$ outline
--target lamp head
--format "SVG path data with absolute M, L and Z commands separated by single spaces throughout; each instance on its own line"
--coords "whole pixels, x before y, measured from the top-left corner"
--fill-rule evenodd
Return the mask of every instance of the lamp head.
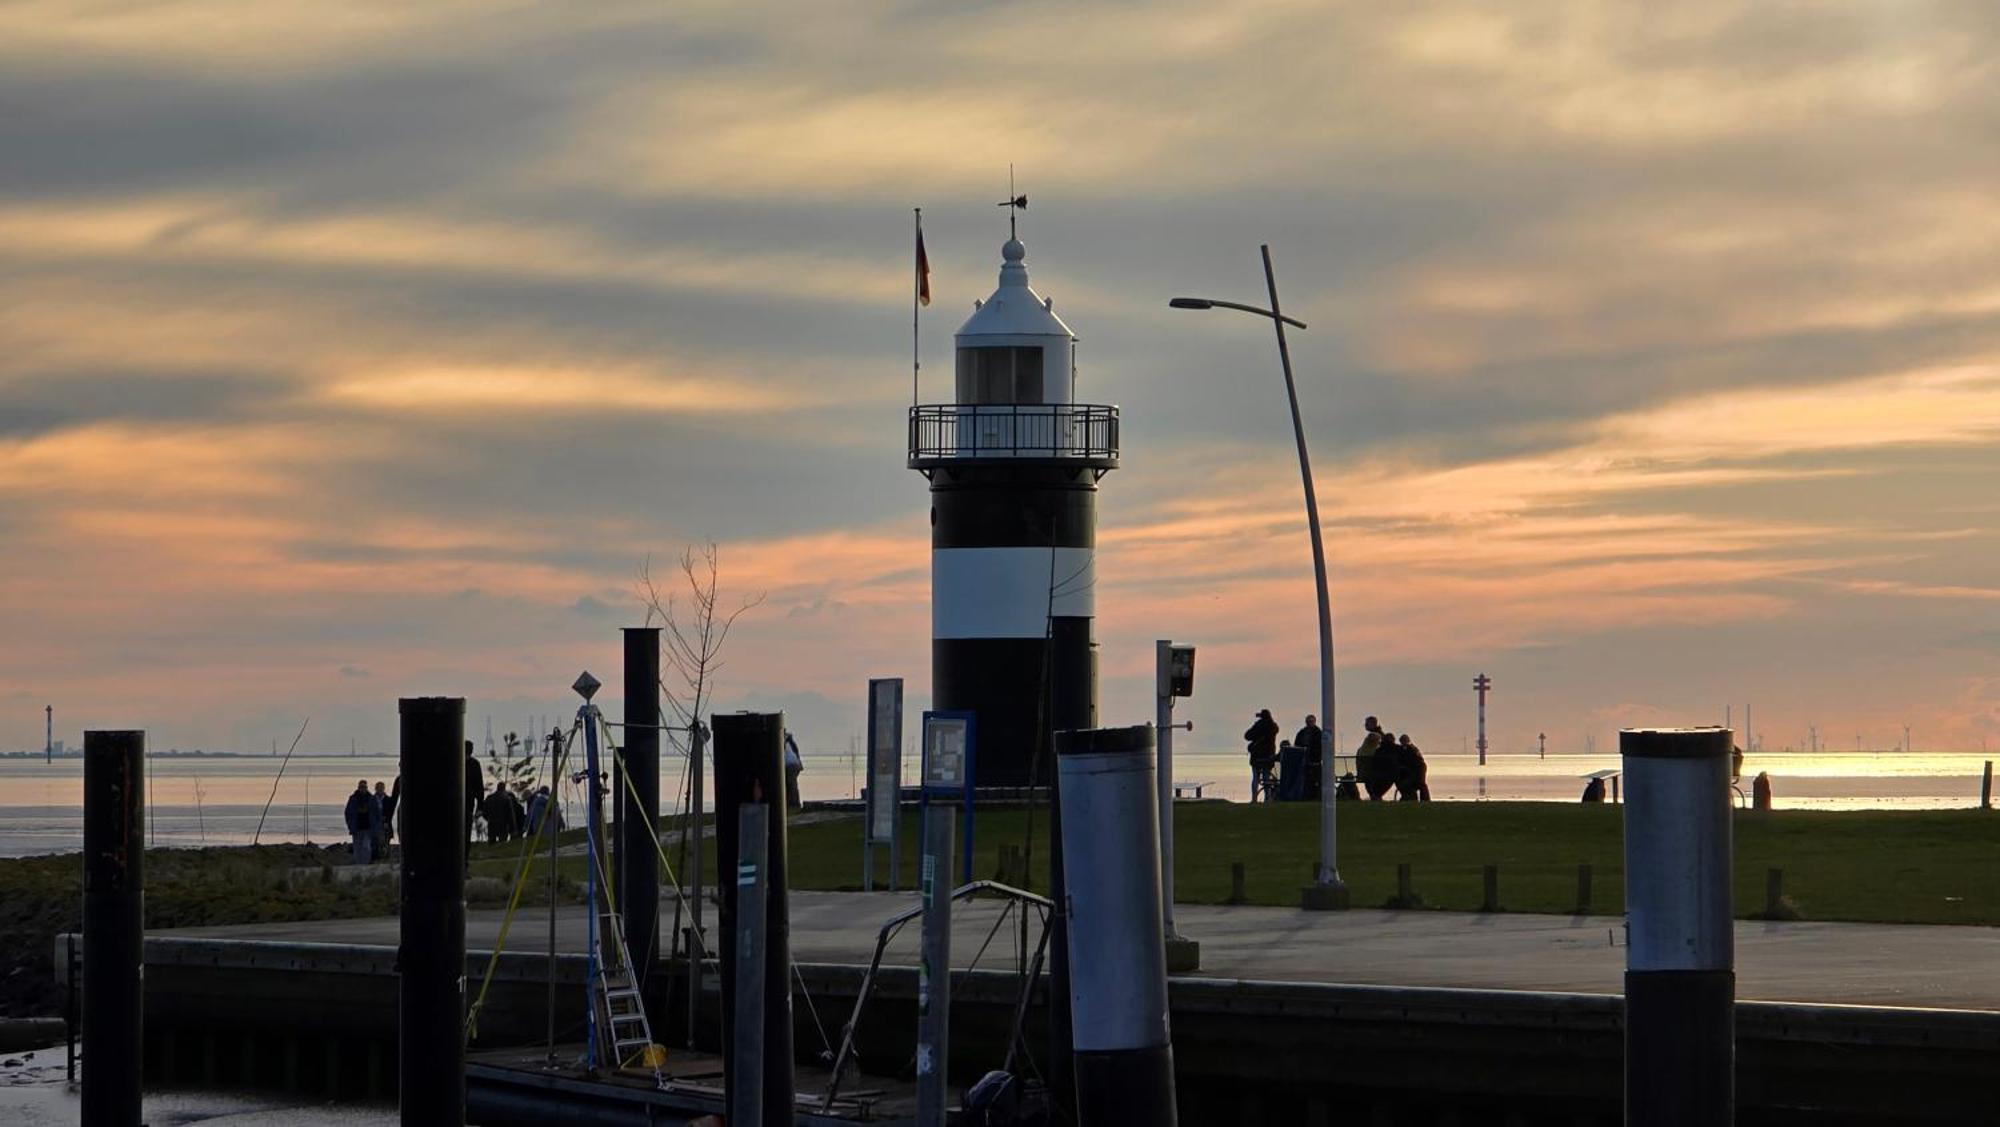
M 1175 297 L 1169 301 L 1170 308 L 1204 310 L 1213 308 L 1213 302 L 1207 299 L 1188 297 Z

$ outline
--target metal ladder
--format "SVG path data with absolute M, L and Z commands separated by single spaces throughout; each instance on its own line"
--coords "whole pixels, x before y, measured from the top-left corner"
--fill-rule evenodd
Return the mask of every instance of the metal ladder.
M 599 1017 L 598 1031 L 601 1048 L 608 1045 L 608 1056 L 615 1070 L 624 1069 L 629 1058 L 655 1045 L 640 990 L 633 979 L 630 954 L 617 913 L 608 909 L 599 912 L 599 923 L 611 940 L 619 964 L 614 967 L 599 963 L 597 1002 Z M 664 1090 L 668 1084 L 658 1065 L 650 1066 L 656 1085 Z

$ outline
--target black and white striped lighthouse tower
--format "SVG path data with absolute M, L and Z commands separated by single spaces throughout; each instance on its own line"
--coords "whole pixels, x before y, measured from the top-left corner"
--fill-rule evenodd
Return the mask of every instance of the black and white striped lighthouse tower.
M 976 713 L 976 785 L 991 788 L 1053 783 L 1046 757 L 1050 731 L 1096 727 L 1096 677 L 1093 635 L 1096 484 L 1119 460 L 1117 407 L 1076 403 L 1075 335 L 1029 284 L 1023 243 L 1011 236 L 1004 245 L 998 286 L 956 333 L 955 399 L 952 403 L 915 405 L 910 414 L 909 466 L 929 478 L 932 502 L 933 707 Z

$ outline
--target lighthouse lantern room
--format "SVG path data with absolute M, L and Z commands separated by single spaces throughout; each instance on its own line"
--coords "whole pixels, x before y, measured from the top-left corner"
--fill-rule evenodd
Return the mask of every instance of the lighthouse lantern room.
M 1095 503 L 1099 479 L 1119 463 L 1118 407 L 1076 403 L 1076 336 L 1029 284 L 1023 243 L 1011 236 L 1003 247 L 999 285 L 955 334 L 955 402 L 911 407 L 908 464 L 930 479 L 932 537 L 933 707 L 976 712 L 980 744 L 975 785 L 984 788 L 1053 785 L 1048 756 L 1051 731 L 1096 727 L 1096 673 L 1093 635 Z

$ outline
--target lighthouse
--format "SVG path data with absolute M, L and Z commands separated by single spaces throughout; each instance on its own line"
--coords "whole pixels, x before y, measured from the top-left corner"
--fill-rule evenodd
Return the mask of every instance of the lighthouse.
M 955 334 L 954 401 L 910 408 L 908 465 L 930 481 L 932 540 L 932 697 L 937 710 L 968 710 L 976 715 L 975 785 L 982 787 L 1053 786 L 1047 753 L 1051 731 L 1096 727 L 1096 676 L 1094 644 L 1096 498 L 1099 480 L 1119 463 L 1118 407 L 1077 402 L 1076 335 L 1029 283 L 1024 244 L 1012 235 L 1004 245 L 997 287 Z

